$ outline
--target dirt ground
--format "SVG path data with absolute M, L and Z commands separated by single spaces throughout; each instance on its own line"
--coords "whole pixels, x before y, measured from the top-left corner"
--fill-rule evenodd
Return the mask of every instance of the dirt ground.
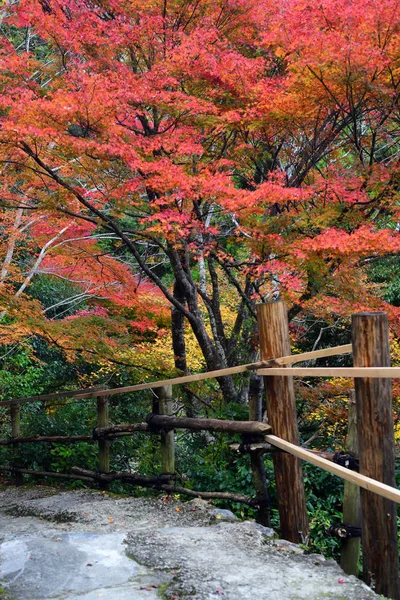
M 345 575 L 334 561 L 329 561 L 318 555 L 307 555 L 296 545 L 277 539 L 273 531 L 249 521 L 239 523 L 229 511 L 219 511 L 205 501 L 195 500 L 184 503 L 166 498 L 155 499 L 112 496 L 106 493 L 86 490 L 62 491 L 48 486 L 9 488 L 0 489 L 0 598 L 11 600 L 61 599 L 66 600 L 153 600 L 157 598 L 207 600 L 220 597 L 226 600 L 347 600 L 354 599 L 367 600 L 378 597 L 358 579 Z

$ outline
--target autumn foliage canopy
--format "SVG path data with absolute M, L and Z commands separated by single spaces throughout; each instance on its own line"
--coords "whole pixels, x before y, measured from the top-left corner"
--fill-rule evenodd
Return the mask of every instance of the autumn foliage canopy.
M 305 0 L 22 0 L 4 5 L 0 48 L 1 274 L 0 278 L 1 332 L 12 342 L 35 331 L 63 347 L 100 352 L 106 349 L 81 340 L 99 327 L 112 345 L 136 343 L 150 332 L 156 337 L 171 326 L 176 368 L 187 371 L 186 343 L 191 335 L 198 345 L 206 368 L 221 368 L 235 363 L 254 346 L 254 302 L 280 296 L 288 301 L 292 316 L 306 313 L 326 319 L 365 308 L 388 310 L 394 333 L 399 334 L 399 309 L 384 301 L 380 287 L 368 277 L 368 267 L 381 257 L 399 253 L 399 181 L 400 12 L 397 0 L 326 0 L 316 3 Z M 37 276 L 68 280 L 75 290 L 65 307 L 76 308 L 55 318 L 28 290 Z M 223 392 L 233 394 L 232 382 L 220 381 Z

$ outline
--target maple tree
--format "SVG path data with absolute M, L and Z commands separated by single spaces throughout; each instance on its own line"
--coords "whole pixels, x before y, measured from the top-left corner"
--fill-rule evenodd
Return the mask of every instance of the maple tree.
M 93 261 L 84 257 L 105 252 L 95 278 L 98 295 L 110 297 L 116 307 L 132 300 L 137 277 L 158 289 L 172 309 L 172 343 L 176 369 L 187 372 L 185 322 L 199 344 L 207 370 L 222 368 L 254 358 L 254 302 L 283 295 L 291 305 L 291 317 L 304 311 L 325 319 L 367 308 L 386 308 L 395 332 L 399 332 L 399 309 L 384 302 L 379 287 L 367 278 L 370 259 L 399 252 L 400 240 L 396 227 L 398 221 L 399 51 L 399 13 L 396 0 L 368 1 L 323 0 L 317 7 L 304 0 L 289 1 L 133 0 L 22 0 L 4 8 L 0 61 L 1 113 L 0 150 L 3 184 L 1 196 L 5 222 L 45 215 L 36 227 L 42 249 L 50 241 L 59 248 L 71 228 L 73 241 L 48 258 L 49 269 L 63 269 L 69 279 L 77 269 L 92 284 Z M 247 387 L 238 390 L 230 377 L 218 380 L 226 401 L 247 395 Z M 37 310 L 23 289 L 17 300 Z M 63 323 L 51 321 L 44 328 L 61 330 Z M 8 293 L 15 298 L 20 287 L 14 282 Z M 136 321 L 146 330 L 145 310 Z M 223 312 L 229 309 L 236 317 L 226 319 Z M 109 289 L 118 280 L 118 293 Z
M 160 326 L 169 324 L 169 316 L 164 302 L 152 285 L 141 281 L 126 265 L 110 257 L 101 246 L 110 236 L 96 234 L 93 230 L 93 225 L 54 215 L 50 216 L 43 211 L 32 214 L 19 207 L 15 212 L 2 211 L 1 220 L 3 229 L 1 238 L 3 259 L 0 272 L 0 313 L 2 340 L 10 345 L 23 343 L 28 350 L 32 336 L 38 335 L 62 350 L 69 360 L 76 360 L 77 355 L 91 361 L 111 361 L 115 365 L 122 364 L 122 357 L 115 353 L 121 344 L 140 344 L 164 331 Z M 133 367 L 139 362 L 133 358 L 127 364 Z

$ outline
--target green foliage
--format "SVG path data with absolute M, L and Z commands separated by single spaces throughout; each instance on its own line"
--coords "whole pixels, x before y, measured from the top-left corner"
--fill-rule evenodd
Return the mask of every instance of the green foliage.
M 78 308 L 80 310 L 87 307 L 87 303 L 81 297 L 82 296 L 80 288 L 69 281 L 57 278 L 52 276 L 43 275 L 34 279 L 28 290 L 29 296 L 40 301 L 46 312 L 46 317 L 50 319 L 57 318 L 64 318 L 75 313 Z M 73 301 L 74 294 L 80 297 L 79 301 Z
M 59 349 L 49 346 L 41 337 L 31 337 L 26 343 L 13 346 L 0 346 L 0 400 L 5 400 L 49 393 L 63 389 L 79 387 L 79 377 L 86 373 L 90 373 L 96 366 L 92 367 L 86 363 L 73 363 L 66 361 L 64 353 Z
M 398 256 L 388 256 L 390 257 L 381 258 L 371 261 L 369 269 L 369 275 L 372 281 L 380 285 L 381 289 L 381 294 L 386 301 L 395 306 L 400 306 L 400 266 Z
M 45 374 L 45 366 L 32 359 L 32 350 L 28 347 L 19 347 L 9 353 L 6 347 L 2 346 L 0 350 L 3 353 L 4 357 L 0 364 L 0 400 L 6 400 L 33 395 L 42 393 L 45 388 L 44 376 Z
M 52 460 L 49 470 L 62 473 L 68 472 L 72 466 L 76 466 L 84 468 L 93 469 L 97 469 L 97 454 L 95 445 L 84 443 L 79 443 L 71 445 L 57 445 L 50 450 Z
M 32 31 L 30 27 L 18 28 L 3 21 L 0 25 L 0 32 L 8 38 L 19 53 L 26 51 L 32 52 L 35 57 L 39 60 L 44 61 L 50 57 L 51 51 L 50 46 L 37 35 L 32 35 Z
M 309 514 L 310 526 L 310 540 L 308 546 L 308 551 L 313 552 L 322 553 L 327 556 L 335 558 L 339 558 L 340 552 L 340 539 L 327 535 L 326 529 L 332 525 L 337 524 L 342 522 L 342 507 L 343 481 L 339 478 L 332 475 L 307 463 L 303 463 L 304 480 L 307 508 Z

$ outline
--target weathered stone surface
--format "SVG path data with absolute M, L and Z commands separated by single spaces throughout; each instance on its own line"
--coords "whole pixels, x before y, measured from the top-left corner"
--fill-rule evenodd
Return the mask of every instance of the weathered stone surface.
M 294 551 L 295 545 L 280 539 L 272 542 L 263 532 L 240 523 L 219 523 L 212 527 L 170 527 L 154 529 L 149 532 L 131 532 L 127 538 L 128 549 L 140 563 L 177 572 L 166 593 L 167 598 L 204 600 L 220 596 L 227 600 L 321 600 L 325 599 L 346 600 L 354 599 L 365 600 L 377 598 L 364 584 L 352 577 L 346 577 L 335 561 L 328 561 L 318 555 L 303 556 Z
M 114 600 L 133 598 L 138 599 L 157 598 L 156 592 L 160 585 L 168 581 L 163 575 L 155 583 L 153 574 L 146 568 L 141 566 L 127 556 L 123 542 L 125 535 L 121 533 L 63 533 L 59 534 L 49 531 L 42 534 L 27 535 L 3 542 L 0 546 L 0 554 L 1 574 L 4 581 L 3 588 L 9 589 L 13 598 L 49 599 L 54 598 L 73 600 L 77 598 L 99 598 L 99 590 L 103 589 L 107 590 L 108 597 Z M 141 587 L 150 589 L 141 590 Z
M 337 564 L 317 555 L 303 556 L 298 546 L 274 538 L 274 531 L 252 522 L 222 522 L 213 518 L 214 506 L 196 501 L 183 503 L 164 498 L 157 500 L 138 498 L 116 498 L 104 493 L 86 490 L 63 492 L 44 487 L 29 488 L 7 488 L 0 492 L 0 525 L 1 561 L 0 584 L 6 592 L 2 597 L 17 600 L 59 599 L 64 600 L 141 600 L 158 598 L 204 600 L 221 597 L 227 600 L 371 600 L 378 597 L 354 577 L 346 577 Z
M 216 508 L 217 509 L 212 509 L 210 514 L 211 514 L 212 519 L 216 521 L 226 521 L 230 522 L 234 521 L 238 521 L 238 519 L 236 515 L 229 510 Z

